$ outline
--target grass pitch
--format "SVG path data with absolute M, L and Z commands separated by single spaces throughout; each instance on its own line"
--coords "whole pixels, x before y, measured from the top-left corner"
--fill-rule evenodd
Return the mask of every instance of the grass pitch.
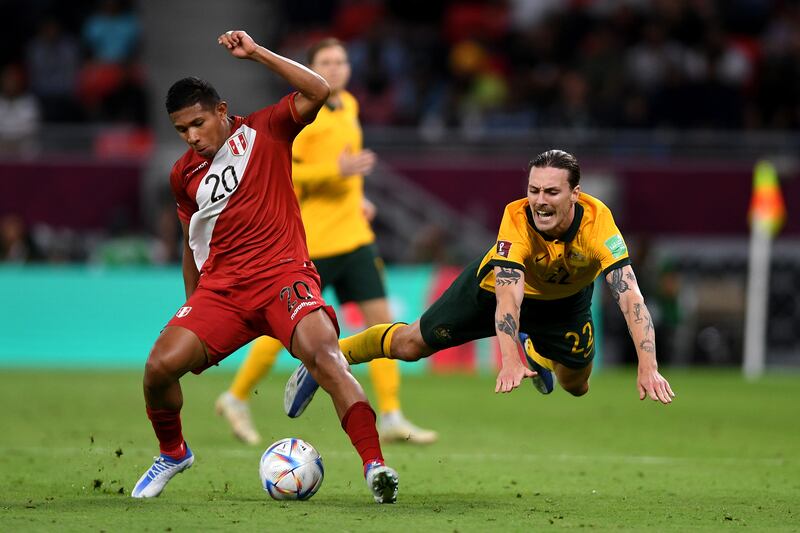
M 590 395 L 575 399 L 558 389 L 549 397 L 540 396 L 529 384 L 509 395 L 494 395 L 492 377 L 442 376 L 408 376 L 403 383 L 404 410 L 416 423 L 439 430 L 441 441 L 426 448 L 397 444 L 383 446 L 387 461 L 400 472 L 401 486 L 397 505 L 373 504 L 360 473 L 360 463 L 325 396 L 320 394 L 301 419 L 291 421 L 282 414 L 283 375 L 269 376 L 253 399 L 253 411 L 265 441 L 262 447 L 250 448 L 232 439 L 227 426 L 213 414 L 213 402 L 232 376 L 218 368 L 201 376 L 184 378 L 184 433 L 196 456 L 196 466 L 173 480 L 158 500 L 133 501 L 127 494 L 158 450 L 145 414 L 139 372 L 3 371 L 0 375 L 0 473 L 0 530 L 5 531 L 296 531 L 522 531 L 558 529 L 657 531 L 705 530 L 800 531 L 800 375 L 770 376 L 757 383 L 745 383 L 738 374 L 703 371 L 665 372 L 678 396 L 671 407 L 638 401 L 634 373 L 607 371 L 593 377 Z M 259 486 L 257 464 L 262 451 L 272 440 L 294 435 L 310 441 L 322 453 L 327 475 L 319 493 L 307 502 L 272 502 Z

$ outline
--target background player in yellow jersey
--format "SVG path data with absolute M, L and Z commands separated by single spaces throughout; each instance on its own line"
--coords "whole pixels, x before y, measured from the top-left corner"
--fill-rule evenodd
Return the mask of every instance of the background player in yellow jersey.
M 637 385 L 640 399 L 647 397 L 668 405 L 674 396 L 669 384 L 658 371 L 653 323 L 636 280 L 625 243 L 608 208 L 602 202 L 580 191 L 580 166 L 572 155 L 560 150 L 550 150 L 539 155 L 530 163 L 527 197 L 510 203 L 505 209 L 496 244 L 481 258 L 469 265 L 440 298 L 413 324 L 381 324 L 339 342 L 342 350 L 351 365 L 383 357 L 412 361 L 428 356 L 439 350 L 483 337 L 498 336 L 502 357 L 495 392 L 509 392 L 519 386 L 524 378 L 531 377 L 539 391 L 546 394 L 553 390 L 553 373 L 564 390 L 576 396 L 587 394 L 594 353 L 594 327 L 590 306 L 594 280 L 602 273 L 622 312 L 636 348 L 638 363 Z M 292 402 L 306 403 L 311 379 L 300 367 L 287 383 L 286 396 Z M 524 365 L 519 355 L 518 340 L 522 342 L 529 368 Z
M 331 88 L 331 95 L 313 123 L 307 126 L 294 140 L 292 174 L 305 228 L 309 252 L 325 286 L 333 286 L 340 303 L 357 302 L 367 326 L 392 321 L 383 283 L 382 265 L 374 244 L 375 238 L 365 211 L 370 207 L 363 194 L 363 176 L 371 172 L 376 162 L 375 153 L 362 149 L 362 133 L 358 119 L 358 102 L 345 88 L 350 78 L 350 68 L 345 47 L 337 39 L 325 39 L 312 46 L 308 53 L 308 66 L 325 78 Z M 248 404 L 249 397 L 257 382 L 269 371 L 282 347 L 279 341 L 268 337 L 257 339 L 239 370 L 229 390 L 221 395 L 216 404 L 217 411 L 225 416 L 237 437 L 250 444 L 260 443 L 260 437 L 253 425 Z M 399 398 L 400 372 L 396 361 L 384 359 L 370 362 L 369 372 L 377 397 L 380 412 L 379 433 L 383 441 L 401 440 L 413 443 L 428 443 L 437 440 L 437 433 L 414 426 L 402 415 Z M 287 406 L 287 414 L 294 415 Z

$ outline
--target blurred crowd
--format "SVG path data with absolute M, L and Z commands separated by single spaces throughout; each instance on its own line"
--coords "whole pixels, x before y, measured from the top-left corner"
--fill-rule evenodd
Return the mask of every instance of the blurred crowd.
M 147 92 L 140 58 L 141 26 L 133 5 L 123 0 L 80 0 L 65 2 L 36 0 L 4 2 L 3 13 L 6 24 L 0 35 L 0 152 L 25 152 L 43 123 L 83 123 L 87 122 L 122 123 L 140 126 L 147 126 Z
M 783 129 L 800 127 L 800 2 L 793 0 L 297 0 L 274 3 L 286 20 L 280 49 L 298 58 L 312 41 L 332 34 L 347 42 L 353 67 L 353 89 L 360 100 L 365 124 L 418 126 L 431 130 L 450 127 L 501 129 L 554 127 L 573 128 L 716 128 Z M 135 3 L 122 0 L 78 0 L 73 2 L 39 1 L 10 3 L 4 13 L 14 24 L 0 35 L 0 139 L 30 136 L 41 122 L 124 122 L 147 125 L 147 95 L 140 53 L 142 30 Z
M 365 124 L 422 126 L 430 129 L 453 127 L 497 129 L 558 128 L 714 128 L 783 129 L 800 127 L 800 2 L 783 0 L 502 0 L 473 1 L 411 0 L 296 0 L 288 4 L 287 49 L 299 49 L 321 35 L 333 34 L 347 41 L 353 67 L 353 88 L 359 98 Z
M 275 0 L 271 13 L 281 18 L 282 33 L 269 44 L 292 58 L 304 58 L 308 45 L 321 37 L 335 35 L 347 43 L 353 70 L 351 89 L 359 99 L 364 125 L 417 127 L 426 139 L 444 135 L 454 127 L 466 132 L 500 132 L 546 128 L 631 128 L 800 129 L 800 0 Z M 0 36 L 0 155 L 30 152 L 45 123 L 104 125 L 94 143 L 94 154 L 118 150 L 144 157 L 153 143 L 148 118 L 149 93 L 141 56 L 143 30 L 136 0 L 7 0 L 2 7 L 8 23 Z M 57 230 L 1 211 L 0 260 L 35 261 L 175 262 L 179 256 L 176 225 L 164 230 L 160 214 L 151 221 L 80 232 Z M 130 127 L 120 138 L 108 124 Z M 151 227 L 149 235 L 141 236 L 141 226 Z

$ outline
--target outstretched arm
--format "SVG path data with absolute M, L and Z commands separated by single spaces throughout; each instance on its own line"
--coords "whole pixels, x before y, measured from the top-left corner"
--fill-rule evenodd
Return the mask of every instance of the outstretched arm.
M 354 154 L 347 148 L 336 159 L 332 157 L 326 161 L 311 163 L 294 160 L 292 166 L 292 176 L 295 184 L 313 184 L 342 179 L 356 175 L 368 175 L 374 168 L 377 158 L 373 151 L 366 149 Z
M 518 338 L 520 310 L 524 295 L 524 275 L 521 270 L 507 267 L 494 267 L 496 300 L 495 327 L 501 353 L 501 368 L 497 378 L 495 392 L 509 392 L 518 387 L 524 378 L 536 375 L 522 363 L 519 354 L 519 342 Z
M 253 60 L 263 64 L 287 81 L 290 85 L 298 90 L 300 94 L 295 99 L 295 105 L 298 112 L 303 121 L 310 122 L 316 117 L 317 113 L 330 95 L 330 88 L 324 78 L 304 66 L 277 54 L 259 45 L 245 31 L 237 30 L 224 33 L 218 39 L 218 43 L 226 47 L 234 57 Z
M 610 271 L 606 276 L 606 280 L 611 290 L 612 295 L 622 311 L 630 334 L 634 343 L 638 359 L 638 368 L 637 385 L 641 400 L 648 396 L 652 399 L 666 404 L 670 403 L 675 395 L 672 391 L 667 380 L 660 375 L 656 358 L 655 335 L 653 321 L 645 303 L 632 268 L 630 264 Z

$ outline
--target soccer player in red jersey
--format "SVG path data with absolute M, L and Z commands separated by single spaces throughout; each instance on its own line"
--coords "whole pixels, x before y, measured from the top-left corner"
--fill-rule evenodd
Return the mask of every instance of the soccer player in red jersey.
M 322 76 L 259 45 L 244 31 L 228 31 L 217 39 L 234 57 L 260 62 L 298 90 L 274 104 L 245 117 L 229 116 L 227 106 L 210 84 L 197 78 L 185 78 L 172 85 L 165 101 L 171 122 L 190 149 L 173 165 L 170 180 L 184 234 L 183 272 L 187 299 L 157 338 L 145 366 L 144 391 L 147 413 L 160 444 L 160 455 L 135 485 L 132 497 L 157 497 L 172 477 L 193 465 L 194 457 L 182 435 L 180 413 L 183 401 L 179 378 L 189 371 L 198 374 L 257 337 L 267 334 L 280 340 L 330 395 L 343 427 L 361 457 L 368 485 L 379 503 L 393 503 L 397 498 L 398 474 L 384 464 L 375 424 L 376 417 L 359 383 L 352 376 L 338 345 L 338 329 L 334 312 L 321 298 L 319 277 L 308 256 L 303 226 L 291 179 L 291 150 L 293 138 L 315 117 L 331 91 Z

